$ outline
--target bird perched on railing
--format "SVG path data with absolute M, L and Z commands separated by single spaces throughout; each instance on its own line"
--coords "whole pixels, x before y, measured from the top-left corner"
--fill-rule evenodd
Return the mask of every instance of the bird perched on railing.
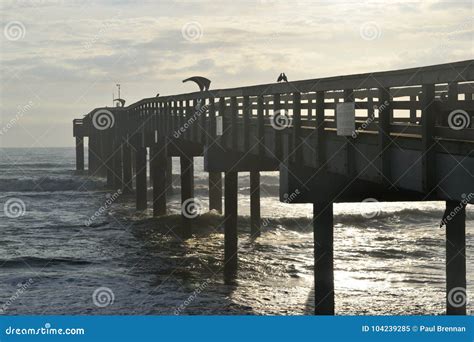
M 277 81 L 278 82 L 288 82 L 287 75 L 286 77 L 285 73 L 281 73 L 278 78 Z

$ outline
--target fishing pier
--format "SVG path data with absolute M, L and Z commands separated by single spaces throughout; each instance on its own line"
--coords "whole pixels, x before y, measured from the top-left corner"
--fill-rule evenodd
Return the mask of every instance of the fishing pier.
M 84 140 L 88 139 L 88 175 L 106 177 L 108 187 L 136 195 L 136 210 L 152 206 L 154 216 L 167 215 L 167 197 L 171 183 L 171 157 L 180 157 L 182 221 L 179 234 L 184 239 L 192 235 L 193 208 L 195 204 L 193 157 L 203 156 L 205 171 L 209 173 L 209 207 L 223 214 L 225 247 L 223 277 L 228 282 L 238 274 L 238 201 L 238 172 L 250 172 L 251 235 L 258 239 L 261 226 L 260 199 L 260 171 L 280 171 L 280 200 L 289 203 L 313 203 L 315 314 L 334 315 L 333 203 L 343 202 L 388 201 L 446 201 L 446 212 L 440 219 L 446 232 L 446 314 L 466 314 L 466 301 L 459 303 L 453 296 L 466 295 L 466 206 L 474 203 L 474 60 L 400 70 L 276 83 L 225 89 L 209 89 L 209 84 L 201 77 L 191 78 L 201 87 L 199 92 L 146 98 L 125 107 L 125 101 L 117 101 L 118 106 L 95 108 L 82 118 L 73 121 L 78 171 L 84 171 Z M 151 176 L 152 198 L 147 198 L 148 168 Z

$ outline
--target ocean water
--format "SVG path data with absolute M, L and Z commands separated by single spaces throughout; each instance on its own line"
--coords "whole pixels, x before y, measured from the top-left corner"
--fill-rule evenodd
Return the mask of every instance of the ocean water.
M 264 226 L 261 237 L 255 240 L 249 238 L 249 178 L 247 173 L 239 173 L 239 275 L 235 284 L 225 285 L 222 280 L 223 240 L 222 217 L 207 210 L 207 174 L 203 171 L 201 158 L 195 158 L 195 194 L 204 206 L 203 214 L 194 220 L 194 236 L 183 243 L 173 232 L 180 224 L 179 163 L 175 160 L 173 166 L 175 191 L 169 202 L 170 216 L 153 219 L 151 209 L 137 214 L 133 197 L 104 190 L 104 179 L 74 174 L 74 148 L 4 149 L 0 151 L 0 210 L 0 231 L 0 311 L 4 314 L 227 314 L 294 315 L 311 314 L 313 307 L 313 244 L 311 220 L 312 206 L 281 203 L 278 199 L 278 173 L 262 172 L 262 214 Z M 443 202 L 335 204 L 335 281 L 336 311 L 337 315 L 443 314 L 445 309 L 445 230 L 439 227 L 444 207 Z M 468 297 L 473 298 L 474 272 L 473 259 L 474 235 L 474 210 L 468 205 L 467 239 Z M 468 303 L 468 310 L 472 313 L 474 304 Z

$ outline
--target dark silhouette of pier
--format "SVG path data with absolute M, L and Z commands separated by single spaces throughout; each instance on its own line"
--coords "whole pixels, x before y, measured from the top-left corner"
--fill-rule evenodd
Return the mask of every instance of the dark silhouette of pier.
M 280 200 L 289 203 L 314 203 L 314 244 L 315 314 L 334 314 L 333 237 L 333 202 L 388 201 L 446 201 L 446 211 L 440 221 L 446 230 L 446 305 L 448 314 L 466 314 L 466 302 L 455 301 L 453 296 L 466 295 L 465 207 L 474 203 L 474 131 L 473 124 L 474 102 L 474 60 L 446 64 L 401 70 L 258 85 L 228 89 L 210 90 L 208 85 L 193 93 L 147 98 L 127 106 L 95 108 L 83 118 L 74 120 L 74 135 L 76 139 L 77 170 L 84 171 L 84 138 L 88 137 L 89 175 L 105 176 L 109 187 L 136 194 L 136 209 L 147 209 L 147 167 L 151 170 L 153 214 L 158 216 L 167 214 L 167 195 L 171 182 L 171 157 L 180 157 L 181 173 L 182 228 L 180 233 L 183 238 L 191 236 L 194 199 L 193 157 L 204 156 L 205 169 L 209 174 L 209 208 L 222 213 L 223 182 L 224 186 L 225 281 L 230 281 L 236 277 L 238 269 L 237 227 L 238 213 L 237 192 L 238 172 L 250 172 L 251 220 L 251 234 L 258 238 L 261 226 L 260 203 L 260 171 L 280 171 Z M 147 148 L 151 157 L 147 165 Z

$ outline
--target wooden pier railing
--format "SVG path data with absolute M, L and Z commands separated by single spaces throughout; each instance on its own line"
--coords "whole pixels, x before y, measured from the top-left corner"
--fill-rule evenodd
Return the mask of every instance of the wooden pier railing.
M 334 313 L 332 206 L 334 202 L 360 202 L 372 197 L 380 201 L 415 201 L 438 200 L 446 201 L 446 213 L 442 219 L 447 231 L 447 312 L 451 314 L 465 314 L 465 305 L 455 306 L 449 298 L 453 288 L 466 289 L 465 260 L 465 206 L 474 203 L 474 60 L 459 62 L 418 68 L 205 91 L 144 99 L 126 107 L 96 108 L 79 120 L 74 120 L 74 134 L 76 138 L 78 171 L 84 169 L 83 137 L 89 137 L 89 175 L 107 176 L 107 184 L 130 192 L 135 189 L 138 210 L 147 208 L 147 167 L 151 168 L 153 183 L 153 208 L 156 215 L 166 215 L 166 195 L 170 177 L 170 156 L 179 156 L 181 161 L 181 191 L 183 207 L 183 225 L 181 233 L 184 238 L 190 236 L 192 217 L 184 208 L 194 201 L 193 176 L 193 156 L 204 156 L 205 168 L 209 173 L 210 209 L 222 210 L 222 172 L 225 172 L 225 279 L 232 279 L 237 272 L 237 172 L 251 172 L 251 217 L 252 235 L 260 235 L 259 171 L 280 171 L 280 200 L 290 203 L 314 203 L 316 313 L 328 314 Z M 150 147 L 150 166 L 145 157 Z

